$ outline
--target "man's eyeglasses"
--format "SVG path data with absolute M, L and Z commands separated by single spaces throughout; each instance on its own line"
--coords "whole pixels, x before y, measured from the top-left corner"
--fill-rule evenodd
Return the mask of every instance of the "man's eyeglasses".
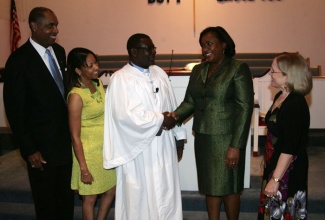
M 157 47 L 156 47 L 153 45 L 149 46 L 144 47 L 146 46 L 140 47 L 136 47 L 136 49 L 143 49 L 147 51 L 150 51 L 155 50 L 156 52 Z

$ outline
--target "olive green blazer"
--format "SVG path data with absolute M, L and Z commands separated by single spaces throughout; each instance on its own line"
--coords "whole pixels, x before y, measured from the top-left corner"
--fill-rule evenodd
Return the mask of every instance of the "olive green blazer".
M 203 63 L 195 66 L 192 71 L 184 100 L 179 107 L 175 111 L 179 117 L 179 123 L 181 123 L 193 114 L 194 118 L 192 131 L 205 134 L 218 135 L 232 134 L 231 146 L 241 148 L 245 148 L 250 126 L 251 117 L 253 109 L 254 97 L 252 77 L 248 65 L 228 57 L 226 57 L 208 79 L 207 76 L 209 63 Z

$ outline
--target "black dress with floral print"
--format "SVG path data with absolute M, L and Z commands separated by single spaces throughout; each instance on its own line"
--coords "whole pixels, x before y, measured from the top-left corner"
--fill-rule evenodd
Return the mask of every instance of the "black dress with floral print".
M 266 116 L 266 122 L 268 130 L 265 147 L 264 158 L 264 169 L 261 194 L 260 195 L 260 204 L 258 212 L 258 220 L 273 219 L 290 220 L 307 219 L 307 190 L 308 168 L 308 158 L 306 150 L 308 139 L 310 118 L 308 105 L 304 97 L 298 94 L 291 93 L 278 107 L 271 111 L 271 107 Z M 264 194 L 264 189 L 267 183 L 272 177 L 278 161 L 279 157 L 282 153 L 293 155 L 290 165 L 281 179 L 277 196 L 268 198 Z M 278 98 L 281 93 L 280 91 L 275 97 L 274 101 Z

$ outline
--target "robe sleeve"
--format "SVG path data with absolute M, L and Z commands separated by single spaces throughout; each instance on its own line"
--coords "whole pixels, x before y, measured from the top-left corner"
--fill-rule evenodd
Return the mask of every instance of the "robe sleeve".
M 187 139 L 187 135 L 185 126 L 182 124 L 178 125 L 177 125 L 172 129 L 175 137 L 176 141 L 185 140 Z M 165 72 L 164 71 L 164 75 L 167 85 L 168 83 L 169 95 L 170 96 L 169 98 L 171 103 L 172 109 L 167 110 L 169 111 L 173 111 L 178 107 L 175 95 L 173 89 L 169 80 Z

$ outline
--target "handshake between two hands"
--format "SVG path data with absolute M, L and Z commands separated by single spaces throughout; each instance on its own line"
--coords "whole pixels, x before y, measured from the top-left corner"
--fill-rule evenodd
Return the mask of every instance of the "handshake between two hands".
M 178 120 L 178 117 L 176 113 L 174 112 L 165 112 L 163 113 L 162 113 L 164 117 L 163 123 L 162 126 L 164 130 L 169 130 L 173 128 L 176 124 Z

